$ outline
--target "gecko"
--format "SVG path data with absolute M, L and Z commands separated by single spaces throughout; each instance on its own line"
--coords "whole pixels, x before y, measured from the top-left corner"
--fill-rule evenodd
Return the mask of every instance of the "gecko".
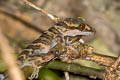
M 35 70 L 31 76 L 30 79 L 32 79 L 36 77 L 36 71 L 38 74 L 38 70 L 41 66 L 37 66 L 39 65 L 43 63 L 47 62 L 54 58 L 54 54 L 55 55 L 60 53 L 52 54 L 48 54 L 48 52 L 58 44 L 61 44 L 67 46 L 65 45 L 69 45 L 75 42 L 79 42 L 79 41 L 83 35 L 84 36 L 91 35 L 95 33 L 95 29 L 86 23 L 84 19 L 80 17 L 74 18 L 68 18 L 62 19 L 55 15 L 53 15 L 49 13 L 43 9 L 40 8 L 27 0 L 24 0 L 25 3 L 39 11 L 43 13 L 47 16 L 54 22 L 53 26 L 46 31 L 44 32 L 43 33 L 40 37 L 35 40 L 24 49 L 20 54 L 18 58 L 18 63 L 22 69 L 23 68 L 26 66 L 30 66 L 29 65 L 33 66 L 38 69 L 35 69 Z M 39 64 L 38 63 L 39 61 Z

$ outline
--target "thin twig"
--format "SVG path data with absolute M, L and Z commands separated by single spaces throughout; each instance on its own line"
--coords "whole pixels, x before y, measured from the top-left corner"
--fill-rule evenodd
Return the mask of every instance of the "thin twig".
M 60 18 L 58 16 L 54 15 L 53 15 L 49 13 L 45 10 L 32 3 L 28 0 L 24 0 L 25 3 L 37 10 L 43 13 L 50 18 L 53 22 L 57 23 L 58 22 Z

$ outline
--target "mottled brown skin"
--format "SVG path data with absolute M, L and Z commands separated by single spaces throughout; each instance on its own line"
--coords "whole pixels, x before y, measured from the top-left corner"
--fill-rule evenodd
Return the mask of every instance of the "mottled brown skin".
M 115 69 L 114 69 L 111 67 L 106 67 L 105 72 L 103 75 L 104 76 L 104 80 L 120 80 L 120 66 L 119 66 Z
M 105 67 L 105 69 L 103 73 L 103 80 L 120 80 L 120 63 L 119 61 L 115 63 L 114 64 L 115 58 L 109 56 L 105 56 L 98 54 L 94 53 L 93 51 L 93 47 L 83 44 L 76 44 L 71 46 L 76 49 L 78 52 L 78 53 L 75 52 L 69 48 L 67 48 L 64 46 L 60 44 L 57 45 L 52 49 L 48 52 L 52 53 L 50 52 L 55 53 L 56 53 L 56 52 L 60 54 L 56 55 L 56 58 L 58 58 L 62 61 L 65 62 L 70 63 L 75 60 L 78 59 L 88 60 L 94 62 L 95 62 L 100 65 Z M 117 67 L 116 65 L 117 63 Z
M 80 44 L 75 44 L 71 46 L 79 52 L 75 52 L 68 47 L 67 48 L 64 46 L 60 44 L 56 45 L 54 48 L 49 51 L 49 53 L 58 53 L 60 54 L 56 54 L 56 58 L 60 59 L 61 61 L 69 63 L 73 61 L 73 60 L 80 59 L 85 59 L 87 56 L 88 55 L 92 53 L 93 47 L 83 44 L 78 43 Z
M 83 19 L 81 18 L 66 18 L 65 20 L 61 21 L 60 20 L 55 23 L 53 27 L 52 27 L 46 31 L 37 39 L 27 46 L 21 53 L 18 58 L 18 63 L 22 69 L 23 68 L 26 66 L 33 66 L 34 68 L 34 70 L 31 76 L 30 75 L 30 79 L 32 79 L 38 76 L 39 69 L 43 63 L 46 63 L 50 61 L 51 60 L 58 58 L 62 60 L 62 61 L 66 61 L 63 59 L 68 58 L 67 60 L 68 60 L 67 62 L 72 59 L 72 60 L 75 59 L 78 55 L 74 54 L 70 55 L 65 53 L 65 51 L 69 51 L 65 48 L 70 46 L 71 48 L 72 43 L 77 42 L 79 42 L 79 38 L 80 40 L 82 36 L 90 35 L 94 33 L 95 32 L 94 28 L 91 27 L 87 25 Z M 61 53 L 56 51 L 58 50 L 64 52 L 61 54 L 59 54 Z M 60 47 L 57 45 L 60 44 L 62 45 L 61 50 Z M 56 47 L 56 44 L 58 48 L 53 49 L 55 48 L 53 47 Z M 74 57 L 73 59 L 72 57 L 73 55 Z M 71 43 L 68 42 L 71 41 Z M 69 41 L 68 39 L 69 37 Z M 57 52 L 54 52 L 55 51 Z
M 38 39 L 34 41 L 29 45 L 26 48 L 20 55 L 18 59 L 20 62 L 24 63 L 25 60 L 29 60 L 27 61 L 31 63 L 29 64 L 33 64 L 33 63 L 38 66 L 44 63 L 49 62 L 49 61 L 57 58 L 61 60 L 62 61 L 70 63 L 71 62 L 76 59 L 82 59 L 92 61 L 97 63 L 103 66 L 105 66 L 106 70 L 105 68 L 104 80 L 120 80 L 120 74 L 119 76 L 120 70 L 119 66 L 115 66 L 119 64 L 117 63 L 113 64 L 115 60 L 110 57 L 103 56 L 95 54 L 92 54 L 92 47 L 87 45 L 81 44 L 82 43 L 73 45 L 71 46 L 79 52 L 75 52 L 69 48 L 64 45 L 61 45 L 62 42 L 63 44 L 62 36 L 64 35 L 61 33 L 65 33 L 67 31 L 76 29 L 87 32 L 91 32 L 93 33 L 96 31 L 92 28 L 85 25 L 87 24 L 81 19 L 81 22 L 80 20 L 76 20 L 76 18 L 68 18 L 63 21 L 60 21 L 57 23 L 52 27 L 43 33 Z M 49 49 L 48 53 L 43 53 L 37 54 L 37 55 L 33 53 L 34 50 L 39 49 L 43 49 L 47 46 L 51 45 L 52 43 L 50 42 L 54 41 L 58 43 L 58 44 L 53 47 L 54 48 Z M 73 43 L 78 42 L 81 37 L 86 35 L 77 35 L 75 36 L 65 36 L 64 38 L 66 41 L 66 37 L 69 37 L 71 42 Z M 78 24 L 79 22 L 79 26 Z
M 81 54 L 77 53 L 75 48 L 77 47 L 72 48 L 74 42 L 75 44 L 76 42 L 80 44 L 79 40 L 80 40 L 82 36 L 90 35 L 94 33 L 95 31 L 95 29 L 91 27 L 87 24 L 85 23 L 84 19 L 79 17 L 77 18 L 67 18 L 63 20 L 62 20 L 58 17 L 49 13 L 46 11 L 33 4 L 27 0 L 24 0 L 25 3 L 32 7 L 48 16 L 51 20 L 55 22 L 54 26 L 49 29 L 42 34 L 38 39 L 34 41 L 25 48 L 21 53 L 18 58 L 18 62 L 22 68 L 23 67 L 30 65 L 35 67 L 39 67 L 40 64 L 47 62 L 53 59 L 58 58 L 62 60 L 62 61 L 66 61 L 63 59 L 68 58 L 67 60 L 71 60 L 75 59 L 79 56 L 84 56 L 87 51 L 86 47 L 81 46 Z M 36 73 L 32 75 L 31 79 L 33 79 L 35 77 Z M 76 53 L 75 55 L 73 52 L 74 50 Z
M 116 60 L 108 67 L 106 67 L 104 75 L 104 80 L 120 80 L 120 56 L 118 56 L 117 60 Z
M 76 33 L 76 35 L 70 34 L 70 32 L 71 34 L 73 30 L 84 32 L 88 32 L 93 34 L 95 31 L 95 29 L 89 26 L 84 22 L 82 18 L 66 18 L 66 19 L 62 21 L 58 21 L 58 23 L 55 23 L 53 27 L 52 27 L 46 31 L 37 39 L 27 46 L 21 53 L 18 58 L 19 62 L 22 65 L 26 59 L 27 60 L 29 61 L 27 62 L 33 61 L 32 63 L 36 62 L 35 60 L 39 57 L 41 62 L 40 65 L 43 62 L 47 62 L 52 59 L 54 58 L 52 57 L 51 56 L 48 60 L 44 59 L 43 60 L 43 56 L 47 56 L 48 55 L 47 53 L 49 52 L 45 53 L 44 52 L 44 51 L 48 50 L 48 52 L 51 48 L 50 47 L 52 43 L 58 43 L 56 44 L 64 43 L 63 41 L 63 37 L 65 41 L 67 36 L 68 37 L 70 38 L 70 41 L 75 42 L 79 41 L 79 40 L 82 36 L 89 35 L 87 34 L 80 34 L 80 35 Z M 41 51 L 39 50 L 44 50 L 43 53 L 41 52 L 43 51 L 39 52 Z M 53 48 L 55 45 L 52 47 Z M 41 60 L 42 58 L 42 62 Z M 39 51 L 36 51 L 37 50 Z
M 120 63 L 119 61 L 115 63 L 114 64 L 115 58 L 108 56 L 97 54 L 92 51 L 93 49 L 93 47 L 83 44 L 76 44 L 71 46 L 76 49 L 78 52 L 78 53 L 75 52 L 69 48 L 66 48 L 65 46 L 58 44 L 60 45 L 56 45 L 53 49 L 51 49 L 50 53 L 52 50 L 52 53 L 56 53 L 56 52 L 60 54 L 56 55 L 56 58 L 58 58 L 62 61 L 65 62 L 70 63 L 74 60 L 79 59 L 89 60 L 90 61 L 95 62 L 100 65 L 105 67 L 105 69 L 103 73 L 103 79 L 106 80 L 120 80 Z
M 111 65 L 115 60 L 115 58 L 109 56 L 105 56 L 104 54 L 104 56 L 99 54 L 97 54 L 93 52 L 93 54 L 88 54 L 86 58 L 87 60 L 95 62 L 100 65 L 103 66 L 111 66 Z

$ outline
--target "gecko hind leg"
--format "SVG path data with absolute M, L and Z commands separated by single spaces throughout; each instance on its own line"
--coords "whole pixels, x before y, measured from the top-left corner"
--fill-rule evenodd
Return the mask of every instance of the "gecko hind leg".
M 39 74 L 38 76 L 39 72 L 39 69 L 43 66 L 39 66 L 39 67 L 35 65 L 33 66 L 34 68 L 34 70 L 30 77 L 28 77 L 28 79 L 33 80 L 34 78 L 38 78 Z

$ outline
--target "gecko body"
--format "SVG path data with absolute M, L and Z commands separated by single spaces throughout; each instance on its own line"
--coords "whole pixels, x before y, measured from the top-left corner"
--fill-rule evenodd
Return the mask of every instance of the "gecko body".
M 45 14 L 51 19 L 52 19 L 53 22 L 54 20 L 54 25 L 46 31 L 44 32 L 43 33 L 39 38 L 35 40 L 24 49 L 20 54 L 18 58 L 18 63 L 22 69 L 23 68 L 26 66 L 33 66 L 35 69 L 32 74 L 30 78 L 31 80 L 36 77 L 38 76 L 39 69 L 41 64 L 49 61 L 55 58 L 55 55 L 59 55 L 59 53 L 49 53 L 51 54 L 47 53 L 52 49 L 58 44 L 61 44 L 67 47 L 70 47 L 68 46 L 75 42 L 79 42 L 79 40 L 80 40 L 82 36 L 90 35 L 94 33 L 95 31 L 96 30 L 87 24 L 86 23 L 83 18 L 78 17 L 76 18 L 66 18 L 63 20 L 56 16 L 51 14 L 40 8 L 30 2 L 26 0 L 23 1 L 26 3 L 37 10 L 40 11 Z M 73 48 L 72 50 L 74 50 Z
M 66 19 L 62 21 L 58 21 L 60 22 L 53 24 L 55 25 L 43 33 L 40 37 L 27 46 L 21 53 L 18 59 L 25 60 L 25 59 L 29 59 L 29 56 L 34 56 L 43 54 L 47 54 L 49 50 L 55 46 L 55 45 L 59 43 L 60 45 L 60 43 L 65 44 L 66 40 L 65 36 L 66 37 L 67 37 L 71 38 L 70 42 L 72 40 L 74 41 L 79 40 L 82 36 L 89 35 L 93 34 L 94 33 L 94 29 L 86 24 L 82 19 L 83 18 L 66 18 Z

